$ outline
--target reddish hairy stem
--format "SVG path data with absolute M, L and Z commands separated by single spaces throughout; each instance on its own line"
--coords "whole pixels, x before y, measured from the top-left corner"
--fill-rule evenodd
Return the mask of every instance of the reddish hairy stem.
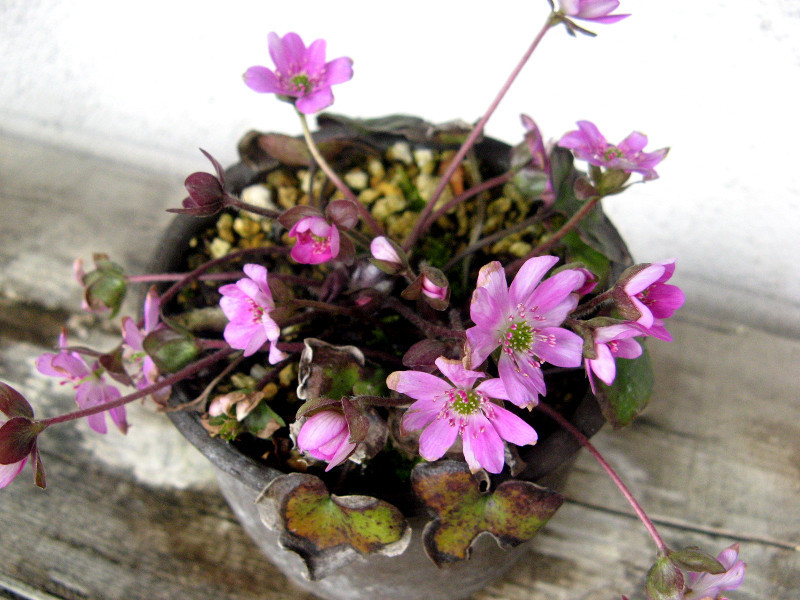
M 39 421 L 46 427 L 55 424 L 87 417 L 119 407 L 138 399 L 143 398 L 162 388 L 175 384 L 222 359 L 234 350 L 230 348 L 224 348 L 164 378 L 160 381 L 127 395 L 112 401 L 99 405 L 75 411 Z
M 288 254 L 290 249 L 279 246 L 271 246 L 269 247 L 249 248 L 236 251 L 219 258 L 211 260 L 192 271 L 188 273 L 167 289 L 160 297 L 161 305 L 165 305 L 179 290 L 190 282 L 197 279 L 207 271 L 215 266 L 244 256 L 262 254 Z
M 439 209 L 434 212 L 428 219 L 426 224 L 423 229 L 423 233 L 438 219 L 459 204 L 482 192 L 507 182 L 513 177 L 514 171 L 509 171 L 500 175 L 485 181 L 478 185 L 465 191 L 452 199 Z
M 588 214 L 602 198 L 601 196 L 593 196 L 558 230 L 545 242 L 536 247 L 526 256 L 511 263 L 504 268 L 507 275 L 513 274 L 521 267 L 524 262 L 533 257 L 540 256 L 548 251 L 568 233 L 574 229 Z
M 385 231 L 363 204 L 358 199 L 352 191 L 338 176 L 324 158 L 317 147 L 310 132 L 305 116 L 302 112 L 296 111 L 300 118 L 305 140 L 310 152 L 320 168 L 322 169 L 331 181 L 344 195 L 349 200 L 353 202 L 364 220 L 376 235 L 385 235 Z
M 528 60 L 543 38 L 545 34 L 557 21 L 551 12 L 546 22 L 510 75 L 487 110 L 472 130 L 470 134 L 450 163 L 428 202 L 420 215 L 414 228 L 403 245 L 403 249 L 408 252 L 424 230 L 425 226 L 436 202 L 441 195 L 464 158 L 482 132 L 489 119 Z
M 637 516 L 641 520 L 660 552 L 666 554 L 668 550 L 666 545 L 657 530 L 655 526 L 639 503 L 615 471 L 602 455 L 580 431 L 562 415 L 546 404 L 541 403 L 536 406 L 536 409 L 548 416 L 573 435 L 583 447 L 587 449 L 603 468 L 632 507 Z

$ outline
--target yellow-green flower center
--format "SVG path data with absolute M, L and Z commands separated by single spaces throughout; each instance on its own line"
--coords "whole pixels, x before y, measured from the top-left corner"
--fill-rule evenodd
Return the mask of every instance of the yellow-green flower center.
M 452 402 L 450 408 L 455 412 L 463 416 L 471 415 L 478 411 L 481 404 L 481 395 L 473 390 L 453 390 L 452 396 Z
M 301 89 L 304 94 L 308 92 L 311 85 L 310 81 L 307 75 L 303 73 L 295 75 L 291 78 L 292 85 L 297 89 Z
M 518 321 L 511 324 L 507 330 L 503 340 L 503 347 L 506 352 L 522 352 L 526 351 L 530 348 L 534 338 L 534 331 L 526 321 Z

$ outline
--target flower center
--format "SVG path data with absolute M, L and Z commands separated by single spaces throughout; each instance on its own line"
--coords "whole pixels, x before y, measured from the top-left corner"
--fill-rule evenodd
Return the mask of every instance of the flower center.
M 483 399 L 481 394 L 473 390 L 464 390 L 453 388 L 450 392 L 450 409 L 462 416 L 467 416 L 476 413 L 480 408 Z
M 530 348 L 534 338 L 534 331 L 526 321 L 515 321 L 510 325 L 506 331 L 502 341 L 503 351 L 507 353 L 518 353 L 526 351 Z
M 311 234 L 312 247 L 312 251 L 316 254 L 321 254 L 330 250 L 330 239 L 327 237 L 318 236 L 314 234 Z
M 623 153 L 617 148 L 612 146 L 604 151 L 603 156 L 606 161 L 610 161 L 616 158 L 619 158 L 623 156 Z
M 307 94 L 310 90 L 311 86 L 310 80 L 307 74 L 303 73 L 299 73 L 291 77 L 291 82 L 297 92 L 301 90 L 303 94 Z

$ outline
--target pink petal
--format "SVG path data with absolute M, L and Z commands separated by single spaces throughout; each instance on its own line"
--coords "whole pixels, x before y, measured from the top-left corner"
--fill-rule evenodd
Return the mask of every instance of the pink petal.
M 498 347 L 497 332 L 488 329 L 476 326 L 466 330 L 466 334 L 468 342 L 468 349 L 470 360 L 470 366 L 476 367 L 483 363 L 493 350 Z
M 419 400 L 410 406 L 403 416 L 401 426 L 404 432 L 420 430 L 426 427 L 439 416 L 442 409 L 443 403 L 436 403 L 431 400 Z
M 277 78 L 273 72 L 264 66 L 251 66 L 244 74 L 243 78 L 246 85 L 251 89 L 259 93 L 272 93 L 285 94 L 287 91 Z
M 518 416 L 503 407 L 492 404 L 491 409 L 490 422 L 501 438 L 519 446 L 536 443 L 538 438 L 536 431 L 526 422 Z
M 522 408 L 526 408 L 530 406 L 535 406 L 538 401 L 537 384 L 544 388 L 544 381 L 540 369 L 532 369 L 532 371 L 539 371 L 539 381 L 531 381 L 530 373 L 527 377 L 516 369 L 515 365 L 512 359 L 504 354 L 500 357 L 498 365 L 498 371 L 508 393 L 509 401 Z
M 463 448 L 465 458 L 472 472 L 482 468 L 491 473 L 499 473 L 503 470 L 505 456 L 503 441 L 497 432 L 483 414 L 473 414 L 469 419 L 462 436 Z
M 452 385 L 436 376 L 420 371 L 395 371 L 387 377 L 386 385 L 390 389 L 406 395 L 417 400 L 424 400 L 443 395 L 452 388 Z
M 27 457 L 18 462 L 6 465 L 0 465 L 0 488 L 6 487 L 23 469 L 27 461 Z
M 550 268 L 557 263 L 559 259 L 553 256 L 538 256 L 530 259 L 526 261 L 517 273 L 509 289 L 510 302 L 512 306 L 522 303 L 527 305 L 527 300 Z
M 304 54 L 304 63 L 303 68 L 309 75 L 314 76 L 320 73 L 325 67 L 326 41 L 323 39 L 318 39 L 312 42 Z
M 563 367 L 580 367 L 582 358 L 583 339 L 578 335 L 565 329 L 557 327 L 547 327 L 541 330 L 542 334 L 548 338 L 548 342 L 535 341 L 532 347 L 533 352 L 540 358 L 556 366 Z
M 343 83 L 349 81 L 353 75 L 353 71 L 352 67 L 353 61 L 347 57 L 341 57 L 328 62 L 325 66 L 325 77 L 324 81 L 327 86 Z
M 419 447 L 420 455 L 427 460 L 434 461 L 442 457 L 453 444 L 458 434 L 458 429 L 445 418 L 438 418 L 431 423 L 421 434 L 419 442 Z
M 595 359 L 587 359 L 587 363 L 595 375 L 603 381 L 607 385 L 612 385 L 616 374 L 616 368 L 613 356 L 607 345 L 603 344 L 595 344 L 595 352 L 597 356 Z
M 475 381 L 486 376 L 485 373 L 465 369 L 461 361 L 449 359 L 442 357 L 435 359 L 435 364 L 440 371 L 452 382 L 459 387 L 468 388 L 472 388 Z
M 330 87 L 317 88 L 310 94 L 298 98 L 295 104 L 296 108 L 303 114 L 313 114 L 333 104 L 334 98 Z
M 490 398 L 505 400 L 508 400 L 508 393 L 502 379 L 498 378 L 491 379 L 488 379 L 482 382 L 477 386 L 476 391 L 484 394 Z

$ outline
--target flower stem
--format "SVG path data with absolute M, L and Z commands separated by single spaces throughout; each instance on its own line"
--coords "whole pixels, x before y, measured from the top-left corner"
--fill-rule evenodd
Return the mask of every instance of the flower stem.
M 632 507 L 637 516 L 641 520 L 660 552 L 666 554 L 668 549 L 655 526 L 631 492 L 616 472 L 600 453 L 579 430 L 562 415 L 546 404 L 541 403 L 536 406 L 536 409 L 548 416 L 573 435 L 582 446 L 586 448 L 598 462 L 606 472 Z
M 279 211 L 250 204 L 240 200 L 232 196 L 228 196 L 226 200 L 226 205 L 233 207 L 239 210 L 248 212 L 269 218 L 276 219 L 282 214 Z
M 433 323 L 424 319 L 393 297 L 388 297 L 385 301 L 385 305 L 393 309 L 410 321 L 428 337 L 441 337 L 465 340 L 466 336 L 464 331 L 456 330 Z
M 156 274 L 144 274 L 127 276 L 126 278 L 129 283 L 173 282 L 182 280 L 189 274 L 185 273 L 158 273 Z M 216 273 L 206 274 L 195 278 L 202 281 L 223 281 L 241 278 L 242 272 L 228 272 L 226 273 Z
M 302 127 L 305 140 L 310 152 L 318 165 L 325 173 L 334 185 L 343 193 L 346 198 L 354 203 L 358 209 L 362 217 L 376 235 L 385 235 L 384 230 L 364 205 L 358 199 L 349 187 L 341 180 L 321 154 L 311 134 L 305 115 L 299 111 L 297 111 Z
M 138 399 L 143 398 L 163 388 L 177 383 L 189 377 L 222 359 L 234 350 L 228 347 L 220 350 L 196 362 L 189 365 L 157 382 L 135 392 L 106 403 L 75 411 L 39 421 L 46 427 L 55 424 L 83 418 L 119 407 Z
M 279 246 L 248 248 L 232 252 L 219 258 L 208 261 L 194 270 L 186 274 L 178 280 L 163 293 L 160 299 L 162 307 L 183 287 L 192 281 L 199 278 L 207 271 L 216 266 L 236 259 L 242 257 L 256 254 L 266 254 L 275 253 L 284 255 L 289 253 L 289 249 Z
M 505 271 L 507 275 L 513 274 L 521 267 L 524 262 L 533 257 L 540 256 L 548 251 L 568 233 L 574 229 L 583 218 L 585 218 L 594 207 L 602 198 L 602 196 L 594 196 L 587 200 L 584 204 L 567 222 L 543 243 L 532 250 L 528 255 L 513 262 L 505 267 Z
M 451 161 L 449 165 L 419 217 L 413 230 L 403 245 L 403 249 L 408 252 L 426 228 L 426 224 L 434 206 L 468 152 L 482 133 L 486 124 L 529 59 L 549 29 L 558 22 L 551 13 L 544 25 L 510 75 L 485 113 L 474 127 L 467 138 Z
M 295 299 L 290 302 L 296 306 L 310 308 L 336 314 L 351 316 L 355 316 L 354 311 L 348 308 L 319 301 L 299 299 Z
M 428 223 L 425 229 L 454 207 L 463 202 L 482 192 L 503 184 L 510 180 L 514 175 L 515 171 L 509 171 L 496 177 L 487 180 L 473 187 L 454 197 L 443 206 L 434 212 L 428 219 Z

